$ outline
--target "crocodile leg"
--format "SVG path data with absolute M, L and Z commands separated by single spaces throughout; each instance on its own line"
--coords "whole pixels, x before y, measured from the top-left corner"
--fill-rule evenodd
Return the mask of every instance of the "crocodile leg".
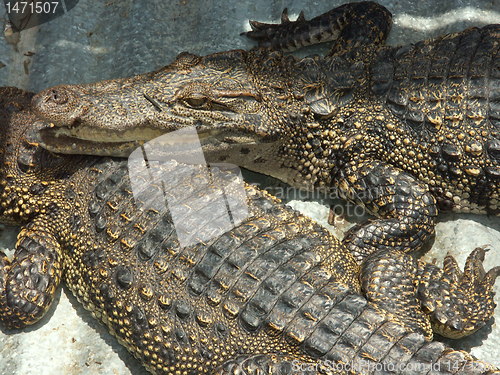
M 417 295 L 417 287 L 415 277 L 417 273 L 417 267 L 416 263 L 411 256 L 398 251 L 381 251 L 369 256 L 363 264 L 360 277 L 362 284 L 362 288 L 368 300 L 372 301 L 376 306 L 382 310 L 394 315 L 394 319 L 407 326 L 411 327 L 413 331 L 420 332 L 428 339 L 432 340 L 432 329 L 429 320 L 425 315 L 420 305 Z
M 495 267 L 485 273 L 482 263 L 484 259 L 485 252 L 484 248 L 477 248 L 469 255 L 463 273 L 459 268 L 454 258 L 449 255 L 445 258 L 443 269 L 427 263 L 419 262 L 419 276 L 418 297 L 422 304 L 425 312 L 430 315 L 433 331 L 447 337 L 456 338 L 471 334 L 484 326 L 493 315 L 496 305 L 493 299 L 494 294 L 493 287 L 496 279 L 500 274 L 500 266 Z
M 387 37 L 390 30 L 392 17 L 389 11 L 382 6 L 373 2 L 361 2 L 357 3 L 349 3 L 333 9 L 308 21 L 305 19 L 303 11 L 295 21 L 289 21 L 286 8 L 283 12 L 280 24 L 268 24 L 250 20 L 252 30 L 243 34 L 258 41 L 260 47 L 267 47 L 280 50 L 294 50 L 306 46 L 331 41 L 335 41 L 332 53 L 359 47 L 383 43 Z
M 494 267 L 486 273 L 482 265 L 485 250 L 477 247 L 469 256 L 463 273 L 452 256 L 447 256 L 443 269 L 428 263 L 414 260 L 410 255 L 396 251 L 383 251 L 370 255 L 363 265 L 361 275 L 362 287 L 368 299 L 384 310 L 394 315 L 396 319 L 411 327 L 415 331 L 421 331 L 428 339 L 432 339 L 432 332 L 451 338 L 459 338 L 473 333 L 484 326 L 493 315 L 495 307 L 493 287 L 496 279 L 500 274 L 500 267 Z
M 60 281 L 62 271 L 61 248 L 51 231 L 34 221 L 19 233 L 13 261 L 9 261 L 3 252 L 0 252 L 0 319 L 8 328 L 20 328 L 34 323 L 43 317 L 50 305 Z
M 424 245 L 425 241 L 433 235 L 437 210 L 435 200 L 425 184 L 399 169 L 380 161 L 366 161 L 353 166 L 346 167 L 340 174 L 338 181 L 339 193 L 350 201 L 363 206 L 371 213 L 379 217 L 365 224 L 357 225 L 348 231 L 344 239 L 344 243 L 355 256 L 358 262 L 362 262 L 368 255 L 378 250 L 387 249 L 396 249 L 404 252 L 417 251 Z

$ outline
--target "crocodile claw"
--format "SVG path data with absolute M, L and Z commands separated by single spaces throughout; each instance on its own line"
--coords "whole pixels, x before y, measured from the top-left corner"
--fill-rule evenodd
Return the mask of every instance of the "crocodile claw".
M 493 289 L 496 279 L 500 274 L 500 265 L 485 272 L 483 264 L 486 248 L 476 248 L 468 257 L 463 271 L 461 271 L 455 259 L 450 255 L 446 256 L 442 270 L 430 264 L 422 276 L 423 280 L 429 278 L 419 286 L 419 298 L 425 311 L 430 315 L 434 332 L 446 337 L 457 338 L 471 334 L 483 327 L 493 315 L 496 305 L 493 298 L 495 294 Z M 441 272 L 442 277 L 434 277 Z M 430 277 L 431 273 L 435 276 Z
M 286 23 L 290 23 L 291 22 L 288 15 L 288 8 L 284 8 L 281 17 L 281 22 L 282 24 Z
M 294 24 L 306 22 L 304 11 L 301 11 L 299 15 L 295 21 L 291 21 L 288 14 L 288 8 L 284 8 L 280 19 L 280 23 L 275 24 L 271 23 L 266 23 L 253 20 L 249 20 L 249 24 L 252 30 L 247 32 L 243 32 L 239 35 L 244 35 L 252 39 L 259 41 L 271 41 L 276 37 L 276 33 L 283 27 L 287 27 L 291 24 Z

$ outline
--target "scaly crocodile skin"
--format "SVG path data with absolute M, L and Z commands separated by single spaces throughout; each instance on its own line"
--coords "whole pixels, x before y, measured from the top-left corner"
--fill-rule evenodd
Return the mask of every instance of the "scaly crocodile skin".
M 238 50 L 201 57 L 183 53 L 171 64 L 157 71 L 126 79 L 111 80 L 88 85 L 63 85 L 41 92 L 33 101 L 38 114 L 55 126 L 44 133 L 43 145 L 51 150 L 72 153 L 125 155 L 139 144 L 160 134 L 188 126 L 194 126 L 204 138 L 204 147 L 208 161 L 225 161 L 277 177 L 297 187 L 335 189 L 341 196 L 362 206 L 379 218 L 350 230 L 343 242 L 360 262 L 375 250 L 394 249 L 415 252 L 433 235 L 437 212 L 449 210 L 497 215 L 499 211 L 500 175 L 500 90 L 499 25 L 475 28 L 402 47 L 388 47 L 383 44 L 390 28 L 391 15 L 385 8 L 372 2 L 349 3 L 308 21 L 302 16 L 292 23 L 285 14 L 280 25 L 251 22 L 253 30 L 247 33 L 264 47 L 247 52 Z M 333 45 L 328 56 L 297 59 L 272 50 L 267 47 L 289 49 L 333 39 Z
M 21 225 L 14 258 L 0 257 L 0 320 L 9 327 L 23 327 L 40 319 L 48 308 L 60 281 L 65 282 L 79 300 L 153 374 L 292 374 L 347 373 L 370 374 L 377 371 L 377 364 L 400 373 L 405 367 L 422 372 L 477 374 L 492 373 L 493 367 L 431 340 L 430 323 L 442 332 L 442 324 L 455 333 L 467 334 L 483 326 L 493 313 L 494 306 L 492 289 L 500 267 L 484 272 L 482 265 L 484 250 L 478 249 L 472 254 L 463 275 L 450 261 L 445 269 L 415 261 L 406 254 L 393 250 L 368 258 L 361 269 L 339 241 L 316 224 L 276 201 L 273 197 L 250 186 L 245 187 L 249 212 L 248 219 L 223 233 L 184 247 L 180 246 L 170 211 L 162 204 L 170 193 L 146 178 L 134 179 L 137 196 L 134 200 L 127 161 L 107 158 L 55 155 L 43 149 L 35 142 L 44 123 L 36 120 L 29 104 L 32 95 L 13 88 L 2 88 L 0 92 L 1 159 L 0 178 L 0 221 Z M 167 162 L 160 166 L 172 185 L 188 194 L 176 202 L 182 209 L 181 220 L 189 222 L 189 213 L 207 209 L 207 196 L 216 186 L 204 187 L 207 178 L 198 168 Z M 234 176 L 223 173 L 214 179 L 216 184 L 234 182 Z M 218 229 L 217 225 L 193 232 L 194 238 Z M 226 211 L 211 210 L 211 223 Z

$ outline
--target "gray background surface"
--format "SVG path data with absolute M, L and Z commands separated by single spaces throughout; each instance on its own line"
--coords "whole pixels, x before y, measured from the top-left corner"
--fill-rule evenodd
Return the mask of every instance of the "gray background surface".
M 288 7 L 290 14 L 298 14 L 303 8 L 308 19 L 343 3 L 342 1 L 267 0 L 254 0 L 243 2 L 215 0 L 138 1 L 124 0 L 99 1 L 81 0 L 77 6 L 67 14 L 46 24 L 22 32 L 20 40 L 13 45 L 0 36 L 0 85 L 16 86 L 36 91 L 59 83 L 81 83 L 142 73 L 164 66 L 182 51 L 203 54 L 238 48 L 251 48 L 254 44 L 238 34 L 248 29 L 248 18 L 263 21 L 278 20 L 283 8 Z M 137 363 L 64 289 L 57 297 L 47 316 L 34 326 L 22 331 L 0 330 L 0 374 L 147 374 Z M 393 12 L 394 24 L 389 40 L 390 44 L 404 44 L 447 32 L 457 31 L 467 27 L 500 22 L 500 0 L 452 0 L 430 1 L 391 0 L 379 2 Z M 493 249 L 487 254 L 486 269 L 500 263 L 500 219 L 469 215 L 441 216 L 433 249 L 425 256 L 430 260 L 436 257 L 440 263 L 447 251 L 455 255 L 462 265 L 467 254 L 476 246 L 489 245 Z M 494 323 L 470 338 L 453 344 L 456 348 L 472 349 L 474 355 L 499 365 L 500 343 L 499 323 Z M 294 201 L 291 205 L 324 222 L 329 209 L 316 203 Z M 13 231 L 2 231 L 0 235 L 6 246 L 13 246 Z M 346 223 L 332 229 L 340 234 L 350 225 Z M 500 294 L 500 280 L 497 284 L 497 294 Z M 5 12 L 0 5 L 0 16 Z M 309 53 L 318 51 L 314 49 L 304 52 Z

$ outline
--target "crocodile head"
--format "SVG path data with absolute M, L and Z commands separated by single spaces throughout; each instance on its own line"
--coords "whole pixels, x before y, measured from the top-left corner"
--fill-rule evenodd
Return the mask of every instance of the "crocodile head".
M 259 87 L 255 84 L 246 67 L 247 51 L 236 50 L 202 57 L 186 53 L 181 53 L 173 63 L 157 71 L 129 78 L 104 81 L 86 85 L 61 85 L 40 92 L 33 100 L 34 109 L 41 118 L 50 123 L 50 127 L 44 130 L 41 137 L 45 148 L 65 153 L 97 153 L 119 156 L 126 155 L 143 142 L 168 132 L 191 126 L 195 127 L 201 139 L 232 144 L 271 142 L 278 138 L 278 129 L 271 130 L 266 125 L 265 101 Z
M 295 185 L 301 172 L 295 167 L 303 163 L 297 162 L 287 166 L 291 151 L 297 149 L 294 134 L 307 134 L 299 129 L 310 123 L 311 107 L 304 100 L 302 81 L 293 76 L 296 61 L 293 57 L 267 51 L 254 50 L 250 51 L 235 50 L 201 57 L 186 53 L 180 54 L 173 63 L 157 71 L 129 78 L 111 80 L 85 85 L 66 85 L 50 88 L 37 94 L 33 100 L 34 111 L 49 125 L 40 134 L 42 146 L 54 152 L 122 156 L 126 156 L 140 145 L 161 135 L 186 127 L 194 127 L 198 134 L 207 161 L 233 163 L 258 172 L 269 174 Z

